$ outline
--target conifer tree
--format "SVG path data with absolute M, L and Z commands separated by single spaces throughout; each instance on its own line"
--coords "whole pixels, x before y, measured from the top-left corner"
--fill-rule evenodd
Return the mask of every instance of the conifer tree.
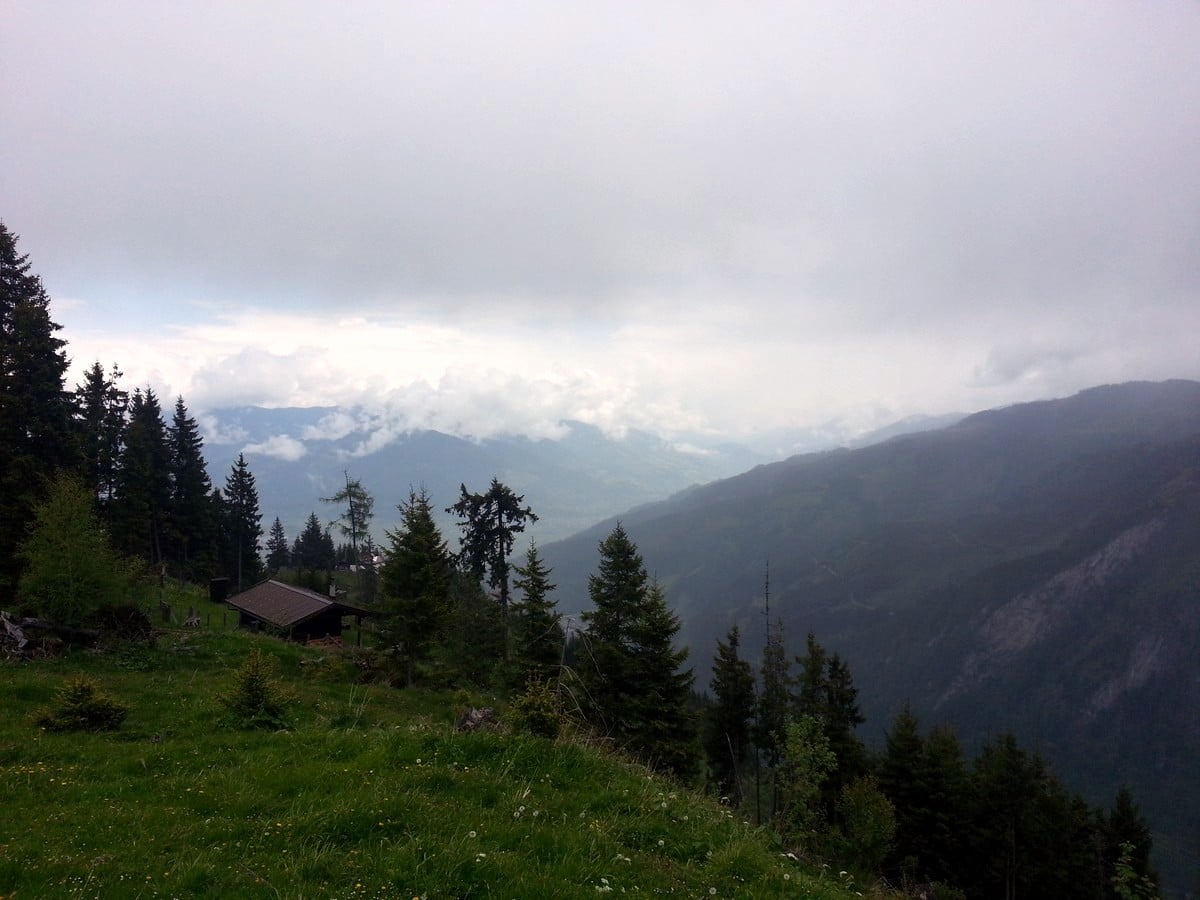
M 1101 815 L 1099 826 L 1102 844 L 1102 857 L 1106 874 L 1105 883 L 1105 896 L 1116 898 L 1113 879 L 1117 874 L 1117 864 L 1123 860 L 1128 867 L 1130 875 L 1140 883 L 1157 886 L 1158 874 L 1153 868 L 1150 861 L 1152 839 L 1149 827 L 1127 786 L 1123 785 L 1118 791 L 1112 807 Z
M 755 744 L 762 752 L 768 767 L 773 769 L 778 766 L 783 754 L 786 726 L 789 719 L 789 670 L 784 641 L 783 622 L 779 620 L 773 624 L 768 624 L 767 639 L 763 649 L 760 670 L 760 687 L 755 709 L 755 721 L 753 732 Z
M 708 709 L 706 736 L 707 757 L 720 791 L 736 807 L 742 800 L 741 773 L 751 750 L 751 728 L 755 700 L 753 671 L 749 663 L 739 657 L 740 631 L 735 624 L 729 631 L 724 642 L 718 640 L 711 683 L 714 701 Z
M 239 592 L 258 581 L 262 572 L 262 563 L 260 558 L 261 516 L 255 480 L 243 455 L 240 452 L 226 480 L 224 492 L 224 504 L 225 532 L 227 543 L 225 562 L 228 575 Z
M 113 502 L 113 533 L 119 547 L 126 554 L 140 557 L 157 568 L 164 560 L 166 531 L 171 501 L 171 461 L 166 428 L 157 396 L 148 386 L 144 391 L 136 388 L 131 398 L 117 478 L 117 495 Z
M 505 658 L 505 629 L 499 606 L 488 597 L 478 579 L 471 573 L 454 568 L 448 580 L 444 637 L 440 644 L 440 657 L 458 682 L 479 687 L 488 684 Z
M 469 493 L 464 484 L 460 486 L 461 496 L 458 502 L 445 510 L 455 514 L 460 518 L 461 540 L 461 555 L 468 569 L 479 579 L 487 578 L 487 583 L 496 593 L 503 615 L 507 620 L 509 603 L 509 561 L 516 535 L 524 531 L 527 523 L 534 523 L 539 519 L 529 506 L 522 506 L 524 496 L 516 494 L 494 477 L 487 491 L 481 494 Z
M 586 653 L 590 657 L 580 670 L 601 729 L 625 739 L 623 719 L 625 711 L 631 706 L 631 695 L 635 690 L 630 629 L 648 590 L 648 577 L 641 556 L 620 523 L 599 545 L 600 558 L 597 572 L 589 577 L 589 593 L 593 608 L 583 614 Z
M 49 299 L 38 276 L 31 273 L 28 256 L 17 254 L 17 237 L 0 221 L 0 494 L 4 499 L 0 506 L 0 601 L 11 595 L 21 566 L 14 552 L 26 533 L 35 508 L 45 496 L 51 479 L 58 469 L 75 469 L 81 460 L 72 423 L 70 398 L 64 386 L 68 364 L 64 341 L 56 336 L 61 327 L 50 319 Z
M 279 518 L 275 516 L 265 546 L 267 553 L 266 565 L 272 574 L 277 573 L 288 565 L 290 557 L 289 543 L 283 526 Z
M 915 827 L 915 849 L 925 880 L 960 885 L 964 862 L 968 857 L 964 824 L 968 819 L 969 775 L 961 744 L 950 726 L 941 725 L 933 728 L 926 737 L 917 777 L 924 791 L 923 814 Z
M 323 592 L 328 589 L 328 577 L 320 574 L 330 572 L 334 566 L 335 550 L 331 536 L 322 527 L 320 520 L 315 512 L 311 512 L 303 529 L 293 545 L 291 556 L 297 571 L 297 580 L 300 585 Z
M 694 772 L 697 760 L 696 721 L 689 708 L 689 698 L 694 682 L 693 670 L 683 668 L 689 654 L 688 647 L 675 648 L 674 642 L 680 628 L 680 621 L 667 605 L 663 588 L 653 580 L 630 629 L 633 653 L 633 673 L 636 690 L 632 693 L 631 722 L 633 733 L 630 748 L 655 766 L 686 778 Z
M 583 615 L 590 658 L 581 671 L 599 725 L 623 748 L 660 766 L 684 775 L 692 768 L 694 727 L 686 706 L 692 680 L 691 671 L 680 672 L 687 650 L 676 650 L 671 646 L 680 624 L 666 606 L 664 594 L 658 584 L 650 585 L 642 558 L 620 523 L 600 545 L 600 560 L 597 572 L 589 577 L 589 592 L 593 608 Z
M 106 518 L 111 510 L 111 503 L 117 492 L 117 479 L 129 400 L 128 392 L 119 387 L 119 380 L 123 375 L 115 363 L 107 374 L 98 360 L 85 373 L 83 383 L 77 385 L 75 394 L 76 412 L 83 462 L 83 474 L 85 482 L 94 492 L 99 510 Z
M 917 718 L 907 704 L 897 716 L 886 736 L 885 750 L 878 767 L 878 782 L 881 789 L 891 802 L 896 812 L 896 831 L 891 856 L 895 873 L 906 877 L 911 881 L 923 875 L 924 837 L 928 826 L 921 815 L 928 807 L 928 787 L 921 782 L 921 775 L 925 749 Z
M 388 556 L 381 573 L 381 585 L 385 617 L 379 630 L 384 646 L 396 650 L 401 661 L 406 685 L 414 684 L 417 664 L 427 658 L 431 649 L 444 633 L 448 611 L 448 594 L 452 572 L 451 556 L 433 518 L 430 498 L 423 487 L 419 493 L 410 489 L 408 500 L 400 505 L 401 524 L 387 533 L 390 544 Z
M 212 560 L 205 558 L 213 544 L 216 532 L 215 512 L 212 503 L 212 485 L 203 455 L 203 442 L 196 420 L 189 415 L 181 395 L 176 402 L 171 425 L 168 430 L 171 482 L 170 533 L 181 578 L 193 578 L 211 571 Z
M 349 538 L 353 565 L 359 565 L 360 548 L 369 537 L 369 528 L 373 515 L 374 498 L 367 492 L 359 479 L 351 479 L 348 472 L 344 472 L 345 486 L 332 496 L 327 498 L 321 498 L 322 502 L 344 504 L 346 508 L 335 522 L 344 536 Z
M 512 661 L 515 674 L 515 687 L 521 687 L 530 679 L 545 683 L 558 674 L 563 651 L 564 636 L 555 602 L 550 596 L 557 586 L 549 581 L 551 573 L 541 560 L 535 545 L 531 543 L 527 552 L 525 564 L 515 566 L 517 577 L 512 584 L 522 595 L 513 605 L 512 630 L 513 644 Z

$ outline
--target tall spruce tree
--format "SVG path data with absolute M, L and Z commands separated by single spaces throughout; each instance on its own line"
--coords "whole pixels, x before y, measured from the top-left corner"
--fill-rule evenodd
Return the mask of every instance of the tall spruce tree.
M 97 361 L 84 373 L 84 381 L 75 388 L 76 415 L 83 459 L 83 478 L 95 495 L 97 507 L 105 518 L 109 516 L 112 501 L 117 492 L 117 479 L 129 400 L 128 392 L 118 386 L 122 373 L 115 363 L 106 374 L 104 367 Z
M 589 593 L 593 608 L 583 615 L 588 658 L 581 671 L 598 726 L 615 738 L 620 747 L 658 766 L 684 775 L 691 770 L 694 758 L 694 727 L 686 705 L 692 681 L 692 673 L 679 671 L 687 652 L 672 647 L 680 622 L 668 609 L 660 586 L 650 584 L 642 558 L 620 523 L 599 546 L 600 558 L 597 573 L 589 576 Z
M 754 739 L 756 745 L 762 753 L 767 766 L 772 769 L 777 767 L 783 755 L 790 704 L 788 689 L 789 669 L 784 640 L 784 627 L 781 619 L 768 624 L 766 641 L 763 648 L 759 674 L 760 684 L 755 710 Z
M 203 442 L 196 420 L 189 415 L 181 395 L 176 401 L 171 425 L 168 430 L 171 481 L 170 534 L 174 557 L 181 579 L 193 580 L 210 575 L 215 561 L 209 557 L 215 538 L 217 527 L 212 500 L 212 485 L 203 455 Z
M 260 555 L 261 522 L 262 516 L 259 510 L 259 501 L 254 476 L 241 452 L 227 477 L 224 492 L 225 535 L 227 542 L 225 565 L 228 576 L 240 591 L 257 582 L 263 573 Z
M 719 790 L 736 807 L 743 799 L 742 774 L 751 750 L 751 730 L 755 700 L 755 687 L 753 671 L 749 663 L 740 657 L 740 632 L 736 624 L 729 631 L 724 642 L 718 640 L 711 683 L 714 700 L 708 711 L 705 733 L 707 757 Z
M 469 493 L 464 485 L 460 485 L 461 496 L 458 502 L 446 509 L 460 518 L 461 540 L 461 556 L 469 570 L 479 579 L 486 577 L 488 585 L 497 592 L 497 600 L 506 619 L 508 614 L 510 581 L 508 559 L 512 552 L 516 535 L 524 531 L 527 523 L 534 523 L 539 519 L 530 507 L 521 505 L 524 499 L 494 477 L 487 491 L 481 494 Z
M 549 581 L 551 572 L 543 563 L 535 545 L 531 542 L 524 565 L 515 566 L 517 577 L 512 584 L 521 594 L 520 599 L 513 604 L 512 613 L 513 652 L 512 657 L 515 687 L 520 687 L 530 680 L 546 682 L 558 674 L 563 652 L 564 636 L 555 601 L 550 596 L 557 586 Z
M 269 531 L 265 547 L 267 552 L 266 565 L 272 576 L 288 565 L 291 556 L 288 540 L 283 526 L 279 518 L 276 516 Z
M 156 567 L 164 562 L 166 533 L 171 502 L 171 454 L 161 408 L 153 389 L 135 389 L 129 405 L 129 419 L 125 431 L 117 478 L 117 494 L 113 502 L 113 536 L 120 550 L 126 554 L 139 557 Z
M 408 500 L 400 505 L 401 524 L 387 534 L 391 545 L 380 578 L 385 616 L 379 631 L 384 646 L 395 651 L 401 663 L 405 684 L 411 686 L 416 678 L 418 664 L 427 658 L 432 647 L 443 635 L 449 611 L 448 595 L 453 569 L 450 553 L 433 518 L 431 501 L 423 487 L 419 493 L 410 489 Z
M 335 550 L 332 538 L 322 527 L 320 520 L 315 512 L 311 512 L 292 549 L 292 561 L 297 570 L 297 580 L 300 585 L 323 592 L 328 590 L 329 573 L 334 566 Z
M 658 581 L 653 581 L 630 629 L 633 653 L 633 675 L 638 689 L 632 694 L 635 738 L 631 746 L 635 753 L 648 759 L 656 766 L 682 777 L 690 777 L 695 771 L 698 751 L 696 722 L 688 704 L 695 679 L 692 670 L 683 668 L 690 652 L 687 647 L 676 648 L 674 643 L 680 628 L 680 621 L 667 605 L 664 591 Z
M 64 341 L 56 336 L 61 327 L 50 318 L 49 300 L 39 276 L 32 274 L 28 256 L 17 253 L 17 237 L 0 221 L 0 494 L 4 499 L 0 506 L 0 602 L 11 597 L 21 567 L 15 551 L 25 536 L 36 506 L 45 498 L 51 480 L 59 469 L 74 470 L 81 460 L 73 426 L 70 397 L 64 386 L 68 364 Z
M 1099 824 L 1104 872 L 1104 897 L 1120 900 L 1116 892 L 1114 878 L 1117 874 L 1117 864 L 1123 860 L 1129 866 L 1131 875 L 1146 885 L 1157 886 L 1159 878 L 1151 863 L 1152 839 L 1149 827 L 1127 786 L 1122 786 L 1118 791 L 1111 808 L 1101 815 Z

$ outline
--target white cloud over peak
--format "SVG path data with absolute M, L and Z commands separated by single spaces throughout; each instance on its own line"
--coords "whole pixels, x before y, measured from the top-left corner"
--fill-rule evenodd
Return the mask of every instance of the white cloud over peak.
M 241 451 L 246 454 L 268 456 L 291 462 L 299 460 L 307 454 L 307 449 L 302 442 L 288 435 L 273 435 L 266 440 L 258 443 L 247 444 Z

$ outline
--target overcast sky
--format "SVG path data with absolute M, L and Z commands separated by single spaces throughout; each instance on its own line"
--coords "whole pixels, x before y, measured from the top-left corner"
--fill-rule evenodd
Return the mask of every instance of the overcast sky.
M 834 421 L 864 429 L 912 414 L 969 411 L 1127 379 L 1200 378 L 1200 10 L 1198 2 L 603 3 L 5 2 L 0 26 L 0 215 L 45 281 L 77 372 L 98 359 L 198 411 L 229 405 L 367 404 L 399 423 L 482 436 L 505 431 L 551 435 L 559 419 L 734 437 Z

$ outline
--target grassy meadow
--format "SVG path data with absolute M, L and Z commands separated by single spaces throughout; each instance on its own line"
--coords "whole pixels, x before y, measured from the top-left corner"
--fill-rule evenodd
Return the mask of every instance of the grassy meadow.
M 494 699 L 356 684 L 350 657 L 249 635 L 214 622 L 222 610 L 197 601 L 202 620 L 213 614 L 214 627 L 163 629 L 153 646 L 131 645 L 0 667 L 0 798 L 0 897 L 428 897 L 590 897 L 606 893 L 692 897 L 852 897 L 857 893 L 832 871 L 803 869 L 764 829 L 756 829 L 719 805 L 600 749 L 567 739 L 551 741 L 506 731 L 455 734 L 453 723 L 464 702 L 492 704 Z M 245 732 L 225 726 L 219 696 L 231 690 L 236 672 L 256 645 L 277 662 L 279 679 L 293 696 L 289 729 Z M 86 672 L 131 709 L 120 731 L 98 734 L 45 731 L 32 721 L 39 710 L 51 705 L 66 678 Z

